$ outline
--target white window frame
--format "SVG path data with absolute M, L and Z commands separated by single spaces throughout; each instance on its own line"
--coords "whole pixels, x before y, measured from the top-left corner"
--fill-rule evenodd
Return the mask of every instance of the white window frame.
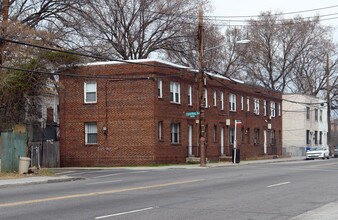
M 266 116 L 267 116 L 267 102 L 265 99 L 263 102 L 263 115 Z
M 209 104 L 208 106 L 208 91 L 206 87 L 204 90 L 205 107 L 206 108 L 208 108 Z
M 254 112 L 257 116 L 258 115 L 260 114 L 260 110 L 259 106 L 260 102 L 259 104 L 259 99 L 258 98 L 254 98 Z
M 174 82 L 170 82 L 170 90 L 171 98 L 170 96 L 171 102 L 171 103 L 180 104 L 180 83 Z
M 220 109 L 223 110 L 224 110 L 224 92 L 220 92 Z
M 179 144 L 180 142 L 180 124 L 178 123 L 172 123 L 171 126 L 171 143 L 174 144 Z M 178 136 L 175 136 L 176 135 Z
M 162 138 L 163 125 L 163 121 L 158 121 L 158 141 L 162 141 L 162 140 L 163 136 Z
M 188 105 L 191 106 L 192 106 L 192 87 L 190 84 L 188 87 Z
M 216 107 L 217 107 L 217 93 L 214 89 L 213 94 L 213 106 Z
M 95 122 L 86 122 L 85 125 L 85 144 L 88 145 L 98 144 L 98 134 L 97 123 Z M 91 142 L 91 138 L 90 140 L 89 135 L 94 135 L 92 134 L 96 134 L 96 141 Z
M 241 110 L 244 110 L 244 98 L 245 97 L 241 96 Z
M 278 116 L 281 116 L 281 103 L 278 103 Z
M 88 81 L 90 82 L 84 82 L 84 103 L 97 103 L 97 82 L 93 81 Z M 87 101 L 88 92 L 89 93 L 95 93 L 95 100 L 91 101 Z M 88 89 L 88 85 L 94 85 L 94 90 L 90 90 Z
M 161 79 L 158 79 L 158 98 L 162 98 L 163 96 L 162 81 Z
M 236 95 L 231 93 L 229 95 L 229 111 L 237 112 L 236 111 Z
M 250 97 L 247 97 L 247 111 L 250 111 Z
M 274 101 L 270 101 L 270 115 L 271 117 L 275 117 L 276 115 L 276 103 Z

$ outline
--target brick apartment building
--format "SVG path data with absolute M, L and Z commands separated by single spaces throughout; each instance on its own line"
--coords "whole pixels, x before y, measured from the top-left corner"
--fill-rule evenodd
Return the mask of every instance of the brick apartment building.
M 103 166 L 184 163 L 188 157 L 199 157 L 199 130 L 198 117 L 189 116 L 189 113 L 199 111 L 197 72 L 182 66 L 156 60 L 137 60 L 126 63 L 116 62 L 106 62 L 94 63 L 78 66 L 65 72 L 79 77 L 63 75 L 60 79 L 60 154 L 61 166 Z M 265 155 L 282 155 L 282 120 L 281 113 L 282 93 L 255 86 L 248 85 L 241 82 L 214 75 L 209 75 L 206 80 L 206 105 L 205 118 L 207 139 L 206 155 L 209 161 L 217 161 L 222 157 L 231 155 L 234 141 L 234 120 L 241 120 L 242 124 L 237 130 L 237 144 L 242 159 Z

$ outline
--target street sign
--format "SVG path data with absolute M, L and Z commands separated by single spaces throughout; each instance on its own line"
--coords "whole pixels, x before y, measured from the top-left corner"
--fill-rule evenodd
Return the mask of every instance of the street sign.
M 188 117 L 194 118 L 195 117 L 199 115 L 201 113 L 199 112 L 187 112 L 184 114 Z

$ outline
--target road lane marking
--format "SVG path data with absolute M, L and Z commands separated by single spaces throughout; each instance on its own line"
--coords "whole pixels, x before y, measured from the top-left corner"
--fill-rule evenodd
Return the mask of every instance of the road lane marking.
M 99 176 L 92 177 L 92 179 L 101 178 L 107 177 L 120 175 L 133 174 L 141 173 L 150 172 L 148 171 L 133 171 L 135 172 L 130 172 L 118 173 L 110 174 Z
M 124 212 L 118 213 L 113 214 L 104 216 L 95 217 L 95 219 L 100 219 L 112 217 L 123 215 L 128 214 L 139 212 L 150 210 L 154 208 L 155 207 L 149 207 L 147 208 L 146 208 L 134 210 Z
M 267 188 L 279 186 L 285 185 L 291 183 L 289 182 L 282 182 L 284 183 L 280 183 L 267 186 Z
M 85 185 L 94 185 L 99 184 L 110 183 L 119 182 L 123 180 L 113 180 L 111 181 L 104 181 L 100 182 L 88 183 Z
M 146 186 L 142 186 L 129 188 L 124 188 L 120 189 L 103 191 L 88 193 L 83 193 L 70 195 L 54 197 L 46 198 L 31 200 L 22 201 L 6 203 L 0 203 L 0 207 L 9 207 L 23 205 L 39 203 L 47 202 L 51 201 L 55 201 L 85 197 L 89 197 L 96 196 L 105 195 L 124 192 L 140 190 L 147 189 L 157 188 L 176 185 L 186 184 L 200 182 L 206 180 L 204 179 L 198 179 L 194 180 L 190 180 L 178 182 L 173 182 L 158 184 Z

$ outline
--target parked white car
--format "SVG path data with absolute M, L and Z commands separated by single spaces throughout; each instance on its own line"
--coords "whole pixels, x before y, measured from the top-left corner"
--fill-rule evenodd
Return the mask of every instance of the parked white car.
M 306 153 L 306 157 L 307 161 L 309 159 L 315 159 L 320 158 L 325 159 L 325 158 L 329 159 L 329 150 L 327 148 L 323 147 L 311 147 Z

